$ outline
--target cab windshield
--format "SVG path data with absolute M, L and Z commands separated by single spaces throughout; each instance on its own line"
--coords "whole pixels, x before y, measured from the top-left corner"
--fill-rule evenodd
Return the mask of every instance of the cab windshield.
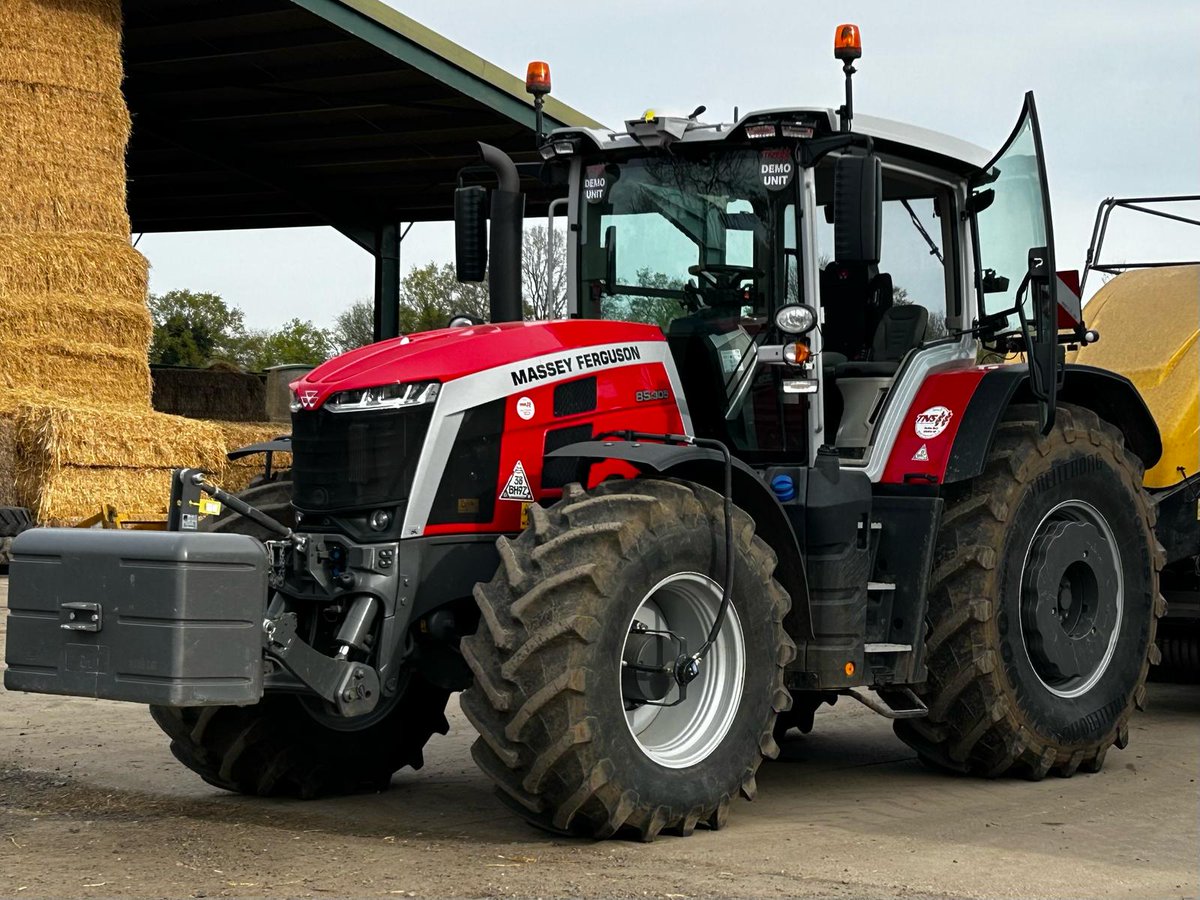
M 585 162 L 580 194 L 579 233 L 580 311 L 584 317 L 649 323 L 662 327 L 681 377 L 695 433 L 719 437 L 745 457 L 806 452 L 806 405 L 782 396 L 780 367 L 758 365 L 757 350 L 774 333 L 773 314 L 780 305 L 800 302 L 800 259 L 796 243 L 799 170 L 792 148 L 724 148 L 705 152 L 677 145 L 667 152 L 616 161 Z
M 580 300 L 584 317 L 646 322 L 669 330 L 673 320 L 697 316 L 765 322 L 777 306 L 798 300 L 798 255 L 796 249 L 796 165 L 789 149 L 729 149 L 699 154 L 675 148 L 673 153 L 585 165 L 580 218 Z

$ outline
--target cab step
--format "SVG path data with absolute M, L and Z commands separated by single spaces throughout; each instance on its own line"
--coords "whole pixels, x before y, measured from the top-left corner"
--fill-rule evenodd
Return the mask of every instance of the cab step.
M 845 692 L 875 712 L 889 719 L 902 719 L 921 718 L 928 715 L 928 708 L 918 696 L 908 687 L 887 687 L 878 689 L 864 688 L 850 688 Z

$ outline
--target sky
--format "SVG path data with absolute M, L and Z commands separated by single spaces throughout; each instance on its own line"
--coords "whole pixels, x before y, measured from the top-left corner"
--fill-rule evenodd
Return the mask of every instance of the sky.
M 685 113 L 704 103 L 709 122 L 756 108 L 841 105 L 843 84 L 840 66 L 832 57 L 833 32 L 838 22 L 856 22 L 863 33 L 863 53 L 854 84 L 855 111 L 940 130 L 991 150 L 999 148 L 1016 122 L 1025 90 L 1036 91 L 1054 216 L 1058 269 L 1082 268 L 1098 202 L 1105 197 L 1200 193 L 1200 0 L 1015 0 L 988 4 L 958 0 L 861 0 L 823 3 L 709 0 L 612 0 L 529 5 L 485 0 L 390 0 L 392 6 L 515 75 L 533 58 L 551 62 L 555 97 L 611 127 L 648 109 Z M 252 327 L 272 328 L 295 316 L 327 326 L 349 303 L 372 296 L 372 257 L 329 228 L 142 236 L 137 247 L 150 259 L 152 292 L 181 288 L 216 292 L 243 310 Z M 1105 256 L 1113 259 L 1200 258 L 1200 231 L 1123 214 L 1114 217 Z M 402 246 L 403 268 L 453 258 L 452 227 L 445 223 L 417 223 Z

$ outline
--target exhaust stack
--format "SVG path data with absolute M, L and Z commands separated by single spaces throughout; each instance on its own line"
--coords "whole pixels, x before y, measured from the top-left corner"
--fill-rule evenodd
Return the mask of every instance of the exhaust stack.
M 518 171 L 511 158 L 497 147 L 480 142 L 479 147 L 483 162 L 497 174 L 498 186 L 490 195 L 490 225 L 488 281 L 490 304 L 490 318 L 492 322 L 522 321 L 523 317 L 523 305 L 521 280 L 522 264 L 522 232 L 524 213 L 524 197 L 520 190 Z

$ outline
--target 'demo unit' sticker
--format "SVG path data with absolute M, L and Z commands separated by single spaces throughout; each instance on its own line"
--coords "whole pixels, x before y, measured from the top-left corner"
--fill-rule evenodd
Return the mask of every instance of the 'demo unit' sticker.
M 593 204 L 604 201 L 608 188 L 608 182 L 605 164 L 589 165 L 585 171 L 583 187 L 583 192 L 586 202 Z
M 786 148 L 763 149 L 759 154 L 760 174 L 763 186 L 769 190 L 776 191 L 784 189 L 791 183 L 795 170 L 795 164 L 790 150 Z

